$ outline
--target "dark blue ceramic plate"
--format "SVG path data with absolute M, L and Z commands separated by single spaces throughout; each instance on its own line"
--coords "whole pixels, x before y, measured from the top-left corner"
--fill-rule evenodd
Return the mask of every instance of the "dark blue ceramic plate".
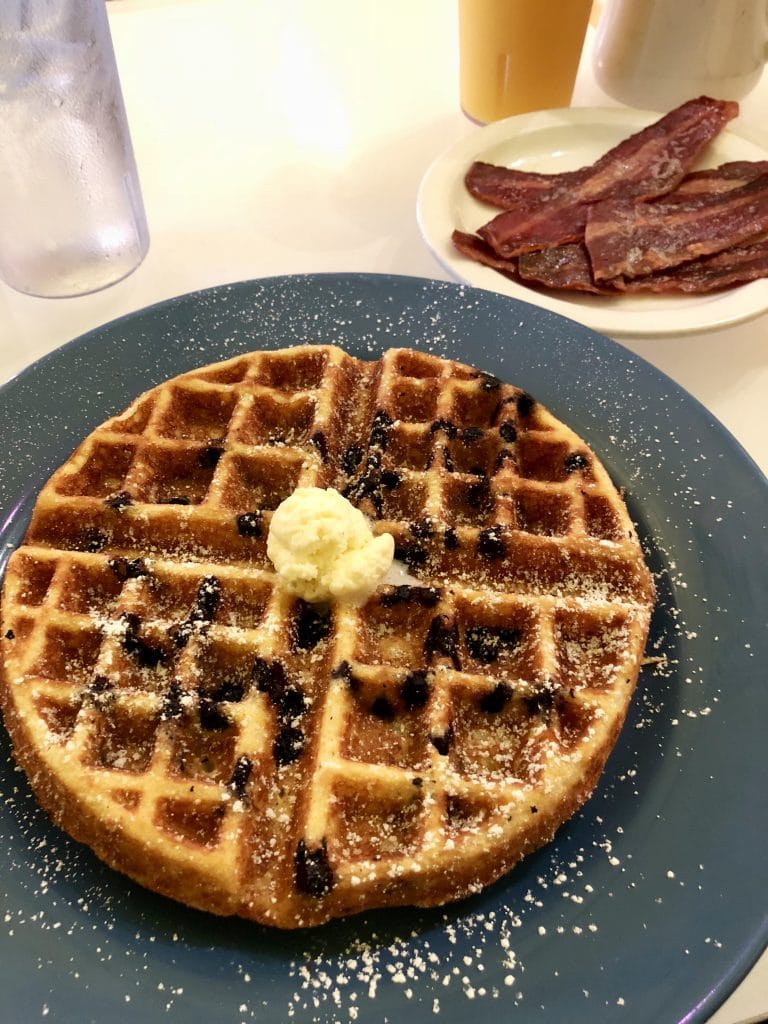
M 251 349 L 311 341 L 339 343 L 356 356 L 375 357 L 386 347 L 405 344 L 470 362 L 527 389 L 585 437 L 625 489 L 657 579 L 659 599 L 649 651 L 665 662 L 643 672 L 633 709 L 595 796 L 547 847 L 477 898 L 439 910 L 378 912 L 303 933 L 286 934 L 198 913 L 146 892 L 110 870 L 47 823 L 6 753 L 2 761 L 0 988 L 4 1023 L 107 1021 L 198 1024 L 289 1021 L 494 1022 L 705 1021 L 745 974 L 767 941 L 765 730 L 768 712 L 765 665 L 766 482 L 747 456 L 700 405 L 657 371 L 605 338 L 551 313 L 490 292 L 427 280 L 363 275 L 275 277 L 174 299 L 93 331 L 35 364 L 1 390 L 0 427 L 6 448 L 0 483 L 3 552 L 19 543 L 38 487 L 88 431 L 147 387 L 182 371 Z

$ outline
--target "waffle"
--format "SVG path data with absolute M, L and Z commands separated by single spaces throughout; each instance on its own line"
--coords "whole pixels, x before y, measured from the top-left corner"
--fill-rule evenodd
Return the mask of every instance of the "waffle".
M 362 362 L 331 346 L 305 346 L 246 355 L 179 376 L 145 394 L 89 436 L 40 492 L 25 540 L 8 561 L 2 604 L 3 708 L 17 759 L 53 821 L 142 885 L 194 907 L 292 929 L 379 906 L 440 904 L 478 891 L 543 843 L 589 796 L 621 728 L 641 664 L 653 598 L 652 583 L 625 505 L 593 452 L 530 395 L 470 366 L 405 349 L 390 349 L 378 362 Z M 271 511 L 299 485 L 337 488 L 370 517 L 375 533 L 390 531 L 409 581 L 383 584 L 362 604 L 311 605 L 285 591 L 265 554 Z

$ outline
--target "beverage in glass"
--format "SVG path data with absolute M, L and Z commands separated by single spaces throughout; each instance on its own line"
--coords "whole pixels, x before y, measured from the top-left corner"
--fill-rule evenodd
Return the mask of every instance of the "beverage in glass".
M 4 128 L 0 155 L 0 278 L 20 291 L 39 296 L 62 297 L 94 291 L 121 279 L 137 267 L 147 252 L 149 237 L 137 172 L 114 55 L 104 0 L 2 0 L 0 7 L 0 122 Z

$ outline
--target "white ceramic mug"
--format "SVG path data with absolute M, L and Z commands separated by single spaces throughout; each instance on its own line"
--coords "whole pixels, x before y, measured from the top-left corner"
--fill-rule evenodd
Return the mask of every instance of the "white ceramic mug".
M 629 105 L 658 110 L 666 110 L 703 93 L 719 99 L 737 99 L 747 94 L 759 81 L 767 55 L 768 39 L 768 3 L 764 0 L 607 0 L 598 28 L 594 54 L 594 70 L 598 83 L 607 94 Z

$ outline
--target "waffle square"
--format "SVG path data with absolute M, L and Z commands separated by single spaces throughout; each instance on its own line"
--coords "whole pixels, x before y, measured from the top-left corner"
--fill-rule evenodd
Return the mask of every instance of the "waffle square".
M 354 359 L 334 346 L 308 346 L 254 353 L 178 376 L 148 392 L 91 433 L 41 490 L 25 540 L 8 562 L 2 598 L 2 705 L 17 758 L 51 819 L 112 866 L 151 889 L 197 908 L 286 928 L 308 926 L 377 906 L 440 904 L 479 890 L 545 842 L 590 795 L 618 735 L 636 683 L 654 598 L 653 585 L 625 505 L 596 456 L 583 441 L 525 392 L 473 367 L 415 351 L 394 348 L 372 363 Z M 381 584 L 365 603 L 307 604 L 282 588 L 265 551 L 272 511 L 298 486 L 335 487 L 370 518 L 375 532 L 389 531 L 415 583 Z

